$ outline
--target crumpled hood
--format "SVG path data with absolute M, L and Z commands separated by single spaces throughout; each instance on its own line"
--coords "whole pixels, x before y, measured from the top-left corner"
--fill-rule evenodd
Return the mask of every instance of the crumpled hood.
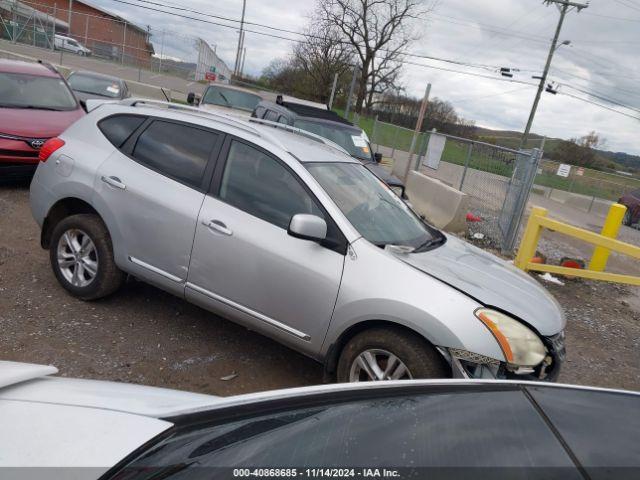
M 74 122 L 80 118 L 86 113 L 80 108 L 68 111 L 55 111 L 32 109 L 6 108 L 0 108 L 0 133 L 23 137 L 44 138 L 48 138 L 60 135 L 65 130 Z
M 458 289 L 489 307 L 496 307 L 523 320 L 545 336 L 555 335 L 565 328 L 566 320 L 559 304 L 547 290 L 535 280 L 509 263 L 468 243 L 447 234 L 447 242 L 435 249 L 422 253 L 396 254 L 399 259 L 428 274 Z

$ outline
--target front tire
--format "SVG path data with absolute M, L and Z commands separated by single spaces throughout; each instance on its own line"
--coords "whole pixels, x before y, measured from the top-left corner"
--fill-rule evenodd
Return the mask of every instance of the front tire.
M 632 216 L 631 211 L 628 207 L 623 218 L 623 224 L 629 226 L 633 225 L 632 224 Z
M 67 217 L 57 224 L 52 233 L 50 248 L 50 260 L 54 274 L 61 285 L 74 296 L 83 300 L 94 300 L 105 297 L 113 293 L 121 286 L 125 279 L 125 275 L 115 264 L 111 239 L 106 227 L 102 221 L 97 215 L 89 214 L 78 214 Z
M 376 327 L 362 332 L 353 337 L 342 350 L 337 367 L 337 381 L 343 383 L 350 382 L 392 380 L 427 378 L 445 378 L 450 377 L 450 369 L 440 354 L 425 340 L 417 335 L 399 328 L 387 327 Z

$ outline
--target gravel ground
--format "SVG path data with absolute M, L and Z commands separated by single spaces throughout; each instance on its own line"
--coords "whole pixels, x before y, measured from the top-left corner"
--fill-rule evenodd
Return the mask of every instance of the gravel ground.
M 129 281 L 120 292 L 105 300 L 87 303 L 72 298 L 59 286 L 50 269 L 47 253 L 39 247 L 39 231 L 29 212 L 27 186 L 0 186 L 0 359 L 56 365 L 65 376 L 114 380 L 175 388 L 220 395 L 227 395 L 286 387 L 316 384 L 322 382 L 322 368 L 316 363 L 274 342 L 141 282 Z M 564 308 L 568 316 L 567 337 L 568 360 L 559 380 L 565 382 L 640 390 L 640 295 L 637 289 L 591 282 L 569 281 L 563 286 L 548 285 Z

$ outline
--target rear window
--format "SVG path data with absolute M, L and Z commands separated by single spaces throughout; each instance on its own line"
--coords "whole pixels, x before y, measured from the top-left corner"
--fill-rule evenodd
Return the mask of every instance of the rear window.
M 411 467 L 402 478 L 484 478 L 550 478 L 577 479 L 581 478 L 567 454 L 542 419 L 521 392 L 478 392 L 390 397 L 287 410 L 244 418 L 234 418 L 212 426 L 200 425 L 176 432 L 138 457 L 116 477 L 137 480 L 162 477 L 171 480 L 215 478 L 224 467 L 242 468 L 333 467 Z M 558 474 L 553 475 L 541 467 L 555 468 Z M 483 472 L 466 470 L 464 468 L 484 468 Z M 359 478 L 348 473 L 339 478 Z M 499 472 L 495 468 L 506 468 Z
M 203 175 L 213 148 L 220 137 L 215 133 L 190 126 L 162 121 L 154 121 L 138 138 L 132 155 L 136 160 L 150 168 L 175 180 L 193 187 L 200 187 Z
M 27 74 L 0 72 L 0 107 L 8 108 L 35 109 L 61 111 L 74 110 L 78 107 L 75 97 L 62 78 L 40 76 Z
M 74 91 L 85 93 L 98 95 L 107 98 L 120 98 L 122 91 L 120 83 L 111 79 L 94 77 L 94 76 L 79 74 L 76 73 L 71 75 L 68 79 L 69 84 Z
M 135 115 L 117 115 L 105 119 L 99 122 L 99 128 L 105 136 L 115 147 L 120 148 L 137 128 L 146 120 L 147 117 Z
M 586 470 L 591 479 L 606 479 L 631 478 L 640 472 L 640 396 L 631 394 L 601 391 L 594 391 L 537 386 L 527 388 L 532 396 L 544 411 L 560 434 L 568 444 L 577 459 Z

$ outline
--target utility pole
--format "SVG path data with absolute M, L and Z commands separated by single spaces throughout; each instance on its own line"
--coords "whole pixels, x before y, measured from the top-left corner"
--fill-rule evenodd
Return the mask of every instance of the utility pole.
M 338 73 L 335 73 L 329 101 L 328 106 L 329 110 L 331 110 L 333 105 L 337 83 L 338 77 Z
M 357 65 L 354 65 L 354 67 L 348 95 L 347 102 L 344 114 L 345 118 L 348 120 L 349 113 L 351 105 L 351 101 L 354 89 L 358 71 L 359 69 Z
M 243 75 L 244 67 L 246 55 L 246 47 L 243 47 L 243 51 L 241 64 L 239 74 L 240 77 L 244 76 Z
M 234 74 L 237 75 L 240 68 L 242 49 L 243 38 L 244 30 L 243 31 L 244 26 L 244 22 L 246 7 L 246 0 L 243 0 L 242 17 L 241 15 L 240 29 L 236 54 L 236 57 L 234 69 Z
M 556 4 L 560 11 L 560 16 L 552 42 L 547 58 L 543 74 L 541 78 L 524 133 L 521 139 L 519 150 L 521 150 L 525 148 L 540 99 L 543 90 L 546 84 L 547 78 L 553 55 L 558 48 L 557 44 L 559 36 L 566 14 L 571 6 L 578 10 L 578 12 L 587 7 L 589 5 L 566 0 L 544 0 L 548 4 Z
M 405 170 L 403 177 L 403 182 L 406 186 L 406 184 L 413 160 L 414 153 L 416 142 L 417 137 L 420 133 L 422 129 L 422 125 L 426 111 L 431 88 L 431 84 L 429 83 L 426 88 L 419 112 L 412 140 Z

